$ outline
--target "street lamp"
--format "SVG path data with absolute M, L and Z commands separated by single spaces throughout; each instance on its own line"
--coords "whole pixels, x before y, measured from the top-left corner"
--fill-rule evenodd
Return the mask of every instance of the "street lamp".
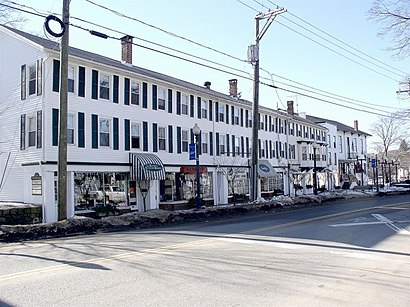
M 318 194 L 317 183 L 317 173 L 316 156 L 316 151 L 318 148 L 318 144 L 314 142 L 312 146 L 313 148 L 313 160 L 314 164 L 313 171 L 313 189 L 314 195 L 316 195 Z
M 196 155 L 196 208 L 197 210 L 201 209 L 200 189 L 200 176 L 199 157 L 199 148 L 200 144 L 199 143 L 200 129 L 197 123 L 196 122 L 193 128 L 193 133 L 195 137 L 196 149 L 195 147 Z

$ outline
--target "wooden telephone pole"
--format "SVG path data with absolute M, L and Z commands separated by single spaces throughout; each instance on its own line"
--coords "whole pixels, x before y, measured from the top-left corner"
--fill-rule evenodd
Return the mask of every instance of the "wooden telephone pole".
M 60 97 L 59 132 L 58 155 L 58 220 L 63 220 L 67 218 L 67 115 L 68 93 L 68 56 L 69 34 L 69 4 L 70 0 L 63 0 L 62 16 L 62 20 L 65 26 L 65 31 L 61 39 L 60 52 Z

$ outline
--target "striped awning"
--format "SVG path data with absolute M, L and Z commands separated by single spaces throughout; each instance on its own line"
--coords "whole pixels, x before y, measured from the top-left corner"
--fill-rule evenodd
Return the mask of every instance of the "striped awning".
M 258 173 L 260 177 L 272 177 L 277 176 L 277 172 L 274 170 L 272 166 L 268 160 L 259 160 L 258 163 Z
M 130 153 L 131 173 L 131 180 L 165 180 L 165 169 L 163 164 L 160 158 L 153 154 L 143 153 Z

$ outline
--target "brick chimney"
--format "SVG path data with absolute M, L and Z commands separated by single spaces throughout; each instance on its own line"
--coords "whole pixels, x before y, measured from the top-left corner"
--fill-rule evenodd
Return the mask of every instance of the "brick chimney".
M 233 79 L 229 80 L 229 95 L 233 97 L 237 97 L 237 79 Z
M 292 101 L 287 101 L 287 113 L 290 115 L 294 115 L 294 102 Z
M 210 89 L 211 87 L 211 82 L 210 81 L 206 81 L 205 80 L 204 85 L 207 89 Z
M 355 131 L 358 131 L 359 129 L 358 124 L 358 120 L 354 120 L 354 127 Z
M 127 35 L 123 37 L 122 36 L 121 41 L 122 56 L 121 60 L 126 63 L 131 64 L 132 64 L 132 49 L 133 37 L 129 35 Z

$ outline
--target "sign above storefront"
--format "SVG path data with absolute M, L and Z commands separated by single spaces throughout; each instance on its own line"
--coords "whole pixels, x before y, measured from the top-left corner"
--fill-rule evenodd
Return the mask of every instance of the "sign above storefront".
M 181 167 L 180 169 L 180 173 L 189 174 L 195 174 L 196 172 L 196 167 Z M 200 173 L 203 173 L 208 172 L 207 167 L 200 167 Z

